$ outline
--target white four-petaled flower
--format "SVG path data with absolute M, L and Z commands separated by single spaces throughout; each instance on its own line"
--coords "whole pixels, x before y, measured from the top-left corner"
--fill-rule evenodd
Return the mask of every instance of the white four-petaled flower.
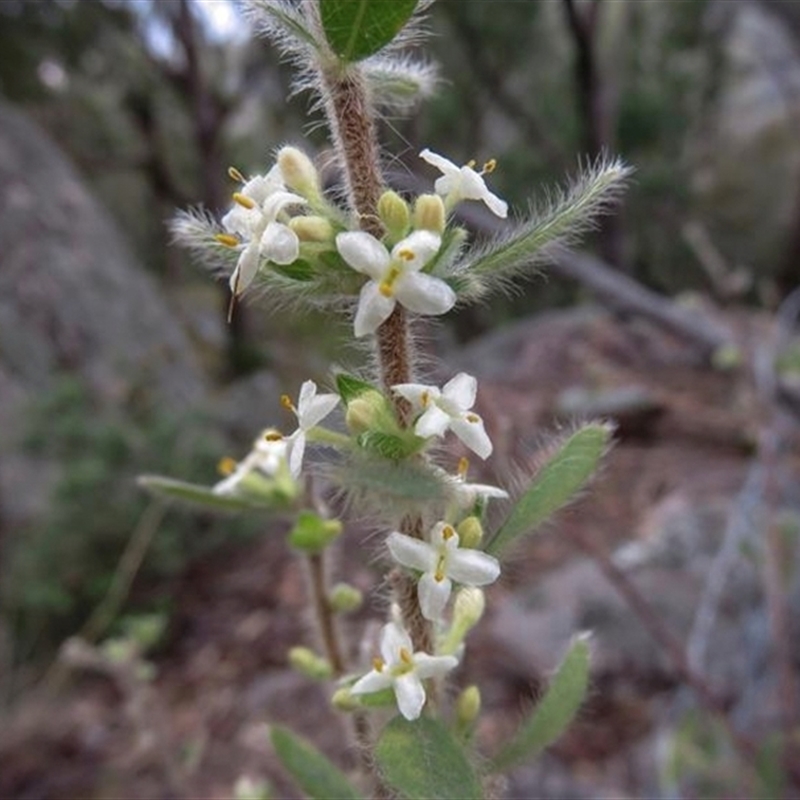
M 245 479 L 254 472 L 258 472 L 268 477 L 273 477 L 287 458 L 287 443 L 278 432 L 268 428 L 256 439 L 250 452 L 244 459 L 236 464 L 232 472 L 214 486 L 212 490 L 214 494 L 226 496 L 234 496 L 239 493 L 240 486 Z
M 286 190 L 277 164 L 266 176 L 256 176 L 247 181 L 239 192 L 234 193 L 234 205 L 221 221 L 222 226 L 230 233 L 242 238 L 241 250 L 236 267 L 230 279 L 231 292 L 238 295 L 245 291 L 255 278 L 261 258 L 283 265 L 292 263 L 299 256 L 299 241 L 297 235 L 287 226 L 277 221 L 278 215 L 289 205 L 306 204 L 306 199 Z
M 425 148 L 420 154 L 421 158 L 441 171 L 443 175 L 435 181 L 435 191 L 445 198 L 448 208 L 452 208 L 459 200 L 476 200 L 484 202 L 489 209 L 496 215 L 502 218 L 506 218 L 508 209 L 507 203 L 489 190 L 482 176 L 492 171 L 495 165 L 494 161 L 487 162 L 482 171 L 478 173 L 473 167 L 472 163 L 459 167 L 448 159 Z
M 500 574 L 500 563 L 492 556 L 477 550 L 459 547 L 459 535 L 451 525 L 445 522 L 438 522 L 430 532 L 430 542 L 425 542 L 398 532 L 392 532 L 387 539 L 389 550 L 396 561 L 405 566 L 422 572 L 418 585 L 418 594 L 421 612 L 426 619 L 436 620 L 441 617 L 452 590 L 452 580 L 467 586 L 482 586 L 494 582 Z
M 296 408 L 287 396 L 282 397 L 283 404 L 294 412 L 298 421 L 298 429 L 287 438 L 289 467 L 292 475 L 297 478 L 300 473 L 305 449 L 307 432 L 334 410 L 340 399 L 338 395 L 332 393 L 317 395 L 317 387 L 314 381 L 308 380 L 302 384 Z
M 381 633 L 380 650 L 380 657 L 373 660 L 373 669 L 357 681 L 350 689 L 353 694 L 369 694 L 389 688 L 393 688 L 400 713 L 408 720 L 415 720 L 420 716 L 426 697 L 423 680 L 440 676 L 454 668 L 458 662 L 454 656 L 435 656 L 422 652 L 414 652 L 411 640 L 406 631 L 395 621 L 385 625 Z
M 394 385 L 392 389 L 410 402 L 415 411 L 423 411 L 415 423 L 414 432 L 421 437 L 442 436 L 448 428 L 469 448 L 484 460 L 491 454 L 493 447 L 480 416 L 471 411 L 476 399 L 477 383 L 475 378 L 465 373 L 459 373 L 440 389 L 434 386 L 410 383 Z
M 420 271 L 435 256 L 441 245 L 441 237 L 429 231 L 416 231 L 395 245 L 390 253 L 381 242 L 366 232 L 357 231 L 341 233 L 336 237 L 336 245 L 339 253 L 349 266 L 372 279 L 362 287 L 354 324 L 356 338 L 372 333 L 389 317 L 398 302 L 411 311 L 423 315 L 438 315 L 449 311 L 456 302 L 455 292 L 442 280 Z

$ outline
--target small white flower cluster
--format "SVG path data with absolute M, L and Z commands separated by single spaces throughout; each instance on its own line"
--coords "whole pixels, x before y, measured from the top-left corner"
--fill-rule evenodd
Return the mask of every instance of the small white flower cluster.
M 222 218 L 221 225 L 225 232 L 216 235 L 216 242 L 239 251 L 236 267 L 230 278 L 230 289 L 236 298 L 250 287 L 264 263 L 285 266 L 295 263 L 301 255 L 301 239 L 298 235 L 297 209 L 323 209 L 316 170 L 308 157 L 295 147 L 284 147 L 279 152 L 275 165 L 265 174 L 246 179 L 234 168 L 228 173 L 242 185 L 233 195 L 233 206 Z M 307 217 L 321 223 L 320 230 L 331 233 L 332 245 L 347 265 L 368 278 L 361 288 L 354 320 L 355 337 L 373 334 L 392 313 L 398 303 L 412 313 L 431 316 L 445 314 L 457 303 L 456 293 L 446 281 L 428 272 L 442 246 L 442 233 L 426 229 L 414 230 L 390 247 L 365 231 L 341 231 L 333 237 L 334 227 L 322 217 Z M 494 214 L 505 218 L 508 205 L 487 188 L 483 176 L 494 169 L 494 161 L 488 162 L 480 173 L 471 164 L 460 167 L 425 148 L 420 157 L 444 173 L 435 183 L 439 206 L 445 214 L 463 200 L 483 201 Z

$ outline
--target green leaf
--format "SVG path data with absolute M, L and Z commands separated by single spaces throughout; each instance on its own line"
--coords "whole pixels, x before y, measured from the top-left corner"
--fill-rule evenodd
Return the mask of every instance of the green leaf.
M 391 42 L 408 21 L 417 6 L 417 0 L 324 0 L 320 0 L 319 4 L 321 21 L 326 37 L 331 48 L 338 57 L 347 62 L 359 61 L 375 53 Z
M 533 757 L 561 736 L 577 712 L 587 692 L 590 662 L 590 651 L 588 637 L 584 635 L 576 638 L 557 671 L 544 697 L 513 738 L 492 761 L 489 768 L 489 772 L 500 772 Z
M 350 784 L 344 774 L 324 756 L 307 742 L 280 725 L 271 728 L 271 742 L 280 761 L 306 795 L 313 800 L 360 800 L 360 796 Z
M 270 265 L 272 269 L 288 278 L 296 281 L 305 282 L 313 280 L 315 276 L 315 271 L 311 264 L 304 260 L 299 259 L 287 265 L 274 264 Z
M 538 526 L 570 501 L 592 475 L 608 446 L 612 432 L 612 426 L 601 423 L 591 423 L 582 427 L 561 443 L 541 469 L 536 474 L 531 485 L 522 496 L 507 518 L 486 547 L 488 553 L 496 555 L 512 541 L 522 535 L 533 532 Z
M 359 446 L 370 452 L 377 454 L 384 458 L 394 461 L 399 461 L 417 452 L 424 446 L 425 440 L 419 437 L 406 437 L 374 431 L 368 431 L 358 436 L 357 441 Z
M 170 498 L 201 505 L 210 508 L 226 511 L 269 510 L 273 509 L 275 505 L 246 498 L 221 495 L 213 493 L 212 488 L 207 486 L 182 481 L 162 476 L 150 475 L 138 476 L 137 484 L 155 494 Z
M 338 373 L 335 378 L 337 391 L 345 405 L 353 399 L 369 391 L 377 391 L 373 385 L 346 373 Z
M 427 717 L 422 717 L 412 722 L 398 716 L 391 721 L 383 731 L 376 746 L 375 755 L 385 781 L 403 797 L 412 800 L 443 800 L 447 798 L 454 800 L 479 800 L 482 796 L 481 786 L 470 763 L 470 758 L 453 734 L 438 721 Z

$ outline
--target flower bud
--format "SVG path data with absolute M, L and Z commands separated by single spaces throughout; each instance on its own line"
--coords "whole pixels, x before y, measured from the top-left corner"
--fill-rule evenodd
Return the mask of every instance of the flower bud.
M 333 228 L 330 222 L 325 217 L 312 215 L 294 217 L 288 221 L 288 226 L 297 236 L 301 242 L 326 242 L 333 240 Z
M 310 511 L 304 511 L 299 514 L 294 527 L 289 534 L 289 543 L 296 548 L 311 553 L 319 553 L 341 534 L 343 527 L 341 521 L 334 519 L 325 519 Z
M 464 587 L 458 593 L 455 600 L 453 614 L 453 627 L 463 628 L 465 633 L 477 624 L 483 615 L 485 608 L 485 594 L 479 587 Z
M 483 537 L 483 529 L 480 520 L 475 516 L 468 516 L 456 526 L 456 530 L 459 536 L 459 543 L 461 547 L 470 548 L 474 549 L 478 547 Z
M 410 214 L 408 204 L 395 192 L 390 190 L 383 193 L 379 199 L 377 207 L 378 214 L 386 229 L 390 240 L 400 240 L 407 234 L 410 221 Z
M 306 647 L 294 647 L 289 650 L 288 659 L 291 666 L 300 673 L 314 680 L 328 680 L 332 675 L 332 669 L 330 664 L 326 659 L 322 658 Z
M 446 213 L 444 204 L 442 200 L 438 195 L 432 194 L 423 194 L 418 197 L 415 203 L 413 215 L 413 228 L 416 230 L 427 230 L 439 234 L 444 233 L 446 218 Z
M 376 390 L 369 390 L 360 394 L 348 403 L 345 419 L 348 430 L 355 435 L 380 428 L 382 420 L 386 419 L 388 407 L 384 396 Z
M 466 730 L 471 727 L 479 715 L 481 708 L 481 696 L 479 688 L 475 685 L 471 685 L 463 690 L 457 698 L 456 707 L 456 711 L 457 723 L 459 727 Z
M 348 613 L 357 610 L 363 603 L 363 593 L 355 587 L 346 583 L 338 583 L 331 590 L 328 597 L 328 602 L 332 610 L 337 613 Z
M 331 705 L 336 709 L 343 712 L 352 712 L 361 708 L 361 703 L 350 691 L 349 687 L 342 687 L 335 691 L 331 699 Z
M 317 171 L 309 157 L 302 151 L 292 146 L 285 146 L 278 152 L 277 161 L 284 181 L 287 186 L 307 198 L 316 198 L 319 194 L 319 181 Z

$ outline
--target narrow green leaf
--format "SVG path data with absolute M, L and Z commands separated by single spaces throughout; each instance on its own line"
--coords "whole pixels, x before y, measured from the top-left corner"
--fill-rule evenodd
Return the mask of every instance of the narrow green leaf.
M 598 465 L 608 446 L 612 432 L 612 426 L 601 423 L 590 423 L 580 428 L 563 442 L 534 477 L 533 481 L 486 547 L 488 553 L 496 555 L 512 541 L 522 535 L 533 532 L 540 524 L 569 502 L 588 480 Z
M 587 692 L 590 662 L 590 651 L 588 637 L 584 635 L 576 638 L 557 671 L 544 697 L 513 738 L 490 763 L 489 772 L 500 772 L 533 757 L 561 736 L 577 712 Z
M 344 774 L 323 755 L 307 742 L 280 725 L 271 728 L 271 741 L 276 753 L 282 764 L 305 794 L 312 800 L 360 800 L 360 796 L 348 781 Z
M 373 385 L 351 375 L 344 373 L 340 373 L 336 375 L 336 383 L 337 391 L 345 405 L 353 399 L 368 391 L 377 391 Z
M 150 475 L 138 476 L 137 484 L 155 494 L 169 498 L 201 505 L 210 508 L 227 511 L 268 510 L 274 507 L 265 503 L 240 497 L 236 497 L 214 494 L 211 487 L 186 482 L 162 476 Z
M 391 721 L 383 731 L 375 749 L 375 756 L 386 782 L 408 800 L 479 800 L 482 796 L 481 787 L 470 762 L 470 758 L 458 740 L 439 721 L 426 717 L 410 722 L 399 716 Z
M 399 461 L 417 452 L 424 446 L 425 440 L 419 437 L 401 436 L 374 431 L 370 431 L 358 436 L 357 441 L 359 446 L 370 452 L 375 453 L 384 458 L 394 461 Z
M 408 21 L 417 6 L 417 0 L 324 0 L 320 0 L 319 4 L 321 21 L 326 37 L 331 48 L 338 57 L 347 62 L 359 61 L 375 53 L 391 42 Z

